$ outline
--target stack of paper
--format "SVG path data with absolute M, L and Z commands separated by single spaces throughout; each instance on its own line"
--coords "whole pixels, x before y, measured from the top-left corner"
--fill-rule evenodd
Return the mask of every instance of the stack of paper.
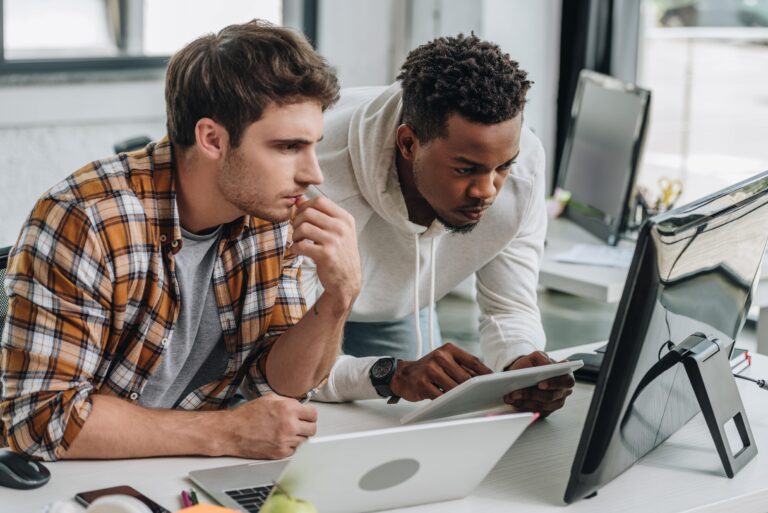
M 617 247 L 605 245 L 587 244 L 577 244 L 568 250 L 555 256 L 555 260 L 560 262 L 587 265 L 627 268 L 630 266 L 634 251 L 634 247 Z

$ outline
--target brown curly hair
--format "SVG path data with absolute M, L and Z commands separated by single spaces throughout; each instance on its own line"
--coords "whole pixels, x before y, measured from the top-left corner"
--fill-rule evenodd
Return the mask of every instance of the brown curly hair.
M 434 138 L 445 136 L 448 116 L 455 113 L 471 121 L 486 124 L 496 124 L 513 118 L 524 109 L 526 93 L 534 82 L 528 80 L 526 72 L 494 43 L 482 40 L 473 34 L 467 36 L 460 34 L 454 37 L 441 37 L 418 47 L 409 53 L 398 77 L 403 90 L 403 123 L 410 125 L 421 142 L 425 143 Z
M 317 100 L 325 110 L 339 99 L 339 84 L 334 71 L 299 32 L 260 20 L 253 20 L 246 23 L 227 26 L 216 34 L 210 34 L 200 37 L 172 56 L 167 69 L 165 94 L 169 140 L 180 146 L 189 147 L 195 143 L 195 127 L 199 119 L 209 117 L 227 129 L 232 147 L 237 148 L 247 125 L 259 120 L 267 106 L 273 102 L 282 105 L 308 100 Z

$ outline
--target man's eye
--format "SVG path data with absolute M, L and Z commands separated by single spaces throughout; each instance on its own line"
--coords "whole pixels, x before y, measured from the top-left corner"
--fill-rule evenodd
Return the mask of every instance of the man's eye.
M 505 171 L 503 170 L 508 170 L 517 162 L 511 161 L 510 161 L 498 167 L 497 169 L 500 170 Z
M 475 171 L 475 167 L 470 167 L 468 168 L 456 168 L 454 169 L 456 173 L 462 176 L 465 176 L 471 174 Z
M 295 151 L 299 149 L 299 145 L 295 143 L 290 143 L 292 144 L 283 144 L 279 146 L 279 150 L 280 149 L 284 151 Z

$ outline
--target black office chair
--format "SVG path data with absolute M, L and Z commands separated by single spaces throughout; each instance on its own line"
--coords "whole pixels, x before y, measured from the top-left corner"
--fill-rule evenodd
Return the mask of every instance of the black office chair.
M 10 253 L 11 247 L 6 247 L 4 248 L 0 248 L 0 337 L 2 336 L 8 307 L 8 299 L 5 293 L 4 282 L 9 253 Z
M 114 144 L 113 148 L 116 154 L 121 153 L 129 152 L 143 148 L 152 141 L 149 137 L 143 136 L 137 136 L 124 140 L 120 141 Z
M 12 247 L 7 247 L 3 248 L 0 248 L 0 339 L 2 335 L 8 308 L 8 299 L 5 293 L 4 282 L 6 272 L 8 256 Z M 7 446 L 4 436 L 3 424 L 0 420 L 0 448 Z M 2 383 L 0 381 L 0 387 L 2 387 Z

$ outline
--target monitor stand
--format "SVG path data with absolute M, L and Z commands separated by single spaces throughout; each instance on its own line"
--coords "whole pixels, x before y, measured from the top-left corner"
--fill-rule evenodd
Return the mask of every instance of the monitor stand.
M 637 385 L 620 422 L 622 429 L 630 417 L 633 405 L 645 388 L 666 371 L 681 363 L 684 367 L 724 468 L 727 477 L 732 478 L 757 455 L 757 448 L 738 389 L 730 366 L 729 355 L 717 339 L 710 339 L 700 333 L 695 333 L 677 345 L 668 340 L 662 347 L 670 350 L 663 356 L 659 353 L 659 361 L 648 370 Z M 580 353 L 569 356 L 568 360 L 585 359 L 590 356 L 593 369 L 587 375 L 583 375 L 580 380 L 593 383 L 597 380 L 597 374 L 601 366 L 605 347 L 601 347 L 594 353 Z M 731 421 L 735 427 L 742 446 L 734 453 L 725 428 Z M 583 498 L 588 499 L 597 496 L 598 492 L 594 491 Z M 575 374 L 579 380 L 579 370 Z
M 729 357 L 717 339 L 711 340 L 701 333 L 696 333 L 688 337 L 678 345 L 669 342 L 664 346 L 670 349 L 643 377 L 637 385 L 621 422 L 622 426 L 629 420 L 633 405 L 644 389 L 662 374 L 676 365 L 683 364 L 723 465 L 726 475 L 732 479 L 757 453 L 757 448 L 730 365 Z M 570 360 L 591 358 L 591 369 L 587 369 L 587 365 L 574 373 L 578 380 L 595 383 L 603 357 L 599 347 L 598 353 L 581 353 L 569 356 Z M 741 443 L 741 448 L 734 454 L 726 432 L 726 427 L 732 420 Z M 595 496 L 596 492 L 585 498 Z
M 757 453 L 757 448 L 731 368 L 728 356 L 717 340 L 711 340 L 700 334 L 693 334 L 674 349 L 681 352 L 681 361 L 684 366 L 723 465 L 726 475 L 732 479 Z M 726 426 L 732 419 L 743 447 L 734 454 L 726 433 Z

